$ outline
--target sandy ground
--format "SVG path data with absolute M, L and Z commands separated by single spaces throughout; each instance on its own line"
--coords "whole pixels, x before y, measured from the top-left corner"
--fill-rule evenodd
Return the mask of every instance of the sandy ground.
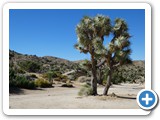
M 109 90 L 109 92 L 110 96 L 104 96 L 98 95 L 100 96 L 94 96 L 82 97 L 78 96 L 78 92 L 81 86 L 75 83 L 74 84 L 75 88 L 70 88 L 60 87 L 60 85 L 56 85 L 52 88 L 45 88 L 37 90 L 31 90 L 21 89 L 21 92 L 18 94 L 10 94 L 9 99 L 10 109 L 139 109 L 139 107 L 137 103 L 136 102 L 136 96 L 139 91 L 145 87 L 143 85 L 135 84 L 130 84 L 112 85 L 112 86 Z M 98 90 L 98 94 L 102 94 L 104 87 L 99 85 Z M 114 93 L 118 96 L 111 96 L 112 93 Z

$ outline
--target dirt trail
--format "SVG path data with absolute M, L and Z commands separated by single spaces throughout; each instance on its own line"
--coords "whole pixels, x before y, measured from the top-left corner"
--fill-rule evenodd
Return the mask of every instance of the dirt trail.
M 143 87 L 142 85 L 135 84 L 131 84 L 113 85 L 109 90 L 109 94 L 115 93 L 119 97 L 113 96 L 97 96 L 79 97 L 78 94 L 77 94 L 81 86 L 75 83 L 74 86 L 76 87 L 72 88 L 68 88 L 60 87 L 60 85 L 55 85 L 55 87 L 51 88 L 46 88 L 39 90 L 30 90 L 22 89 L 22 92 L 19 94 L 10 94 L 9 98 L 10 106 L 11 109 L 137 109 L 139 108 L 137 104 L 135 99 L 137 94 Z M 98 91 L 99 95 L 103 91 L 103 87 L 98 87 Z

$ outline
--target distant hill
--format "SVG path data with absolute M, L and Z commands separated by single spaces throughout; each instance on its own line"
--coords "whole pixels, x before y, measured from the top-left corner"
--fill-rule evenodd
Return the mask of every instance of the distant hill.
M 79 64 L 85 60 L 71 61 L 60 58 L 49 56 L 39 57 L 35 55 L 31 55 L 23 54 L 11 50 L 9 51 L 10 67 L 14 68 L 14 70 L 18 71 L 18 73 L 24 72 L 27 73 L 45 73 L 49 71 L 54 71 L 59 72 L 62 74 L 66 73 L 70 73 L 71 71 L 75 71 L 80 68 Z M 133 61 L 131 64 L 127 64 L 119 67 L 118 69 L 114 71 L 113 76 L 113 83 L 118 83 L 122 81 L 125 82 L 139 83 L 143 83 L 145 80 L 145 61 L 136 60 L 138 61 Z M 88 72 L 88 76 L 91 76 L 91 73 L 88 71 L 90 70 L 82 69 L 81 70 Z M 106 79 L 104 75 L 106 73 L 104 72 L 102 76 L 103 76 L 103 79 Z M 106 68 L 108 67 L 104 67 L 104 69 Z M 76 79 L 76 76 L 75 77 Z
M 145 66 L 145 61 L 141 60 L 136 60 L 132 62 L 133 64 L 139 66 L 143 66 L 141 67 Z
M 48 71 L 49 70 L 61 71 L 63 73 L 74 69 L 75 67 L 76 69 L 77 63 L 75 63 L 71 61 L 60 58 L 49 56 L 39 57 L 35 55 L 22 54 L 14 51 L 13 50 L 9 50 L 9 54 L 10 64 L 11 64 L 15 67 L 22 68 L 23 70 L 23 65 L 30 64 L 32 63 L 30 62 L 32 62 L 40 66 L 39 72 L 37 69 L 36 73 L 37 72 L 43 73 Z

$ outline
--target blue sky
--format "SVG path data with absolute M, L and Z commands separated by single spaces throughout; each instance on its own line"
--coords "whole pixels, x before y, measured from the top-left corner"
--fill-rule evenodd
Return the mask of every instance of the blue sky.
M 99 14 L 105 15 L 110 17 L 113 23 L 115 18 L 121 18 L 125 19 L 128 24 L 129 28 L 129 32 L 132 36 L 131 41 L 131 48 L 132 50 L 131 59 L 136 60 L 145 60 L 145 12 L 143 9 L 139 10 L 121 10 L 108 9 L 99 10 L 95 9 L 89 10 L 91 9 L 85 10 L 61 10 L 63 9 L 55 10 L 50 9 L 46 10 L 36 9 L 38 10 L 12 9 L 9 16 L 10 17 L 9 24 L 9 38 L 10 42 L 9 47 L 10 49 L 20 53 L 41 56 L 53 56 L 70 60 L 74 61 L 75 60 L 90 59 L 90 56 L 79 52 L 72 46 L 77 42 L 77 38 L 75 30 L 76 26 L 82 18 L 82 17 L 87 15 L 93 17 Z

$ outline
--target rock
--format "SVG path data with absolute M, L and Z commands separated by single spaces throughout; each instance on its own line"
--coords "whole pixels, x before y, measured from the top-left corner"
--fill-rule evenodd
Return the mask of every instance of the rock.
M 79 82 L 83 82 L 81 83 L 86 82 L 90 82 L 91 81 L 91 77 L 81 76 L 79 77 L 78 77 L 77 81 Z

